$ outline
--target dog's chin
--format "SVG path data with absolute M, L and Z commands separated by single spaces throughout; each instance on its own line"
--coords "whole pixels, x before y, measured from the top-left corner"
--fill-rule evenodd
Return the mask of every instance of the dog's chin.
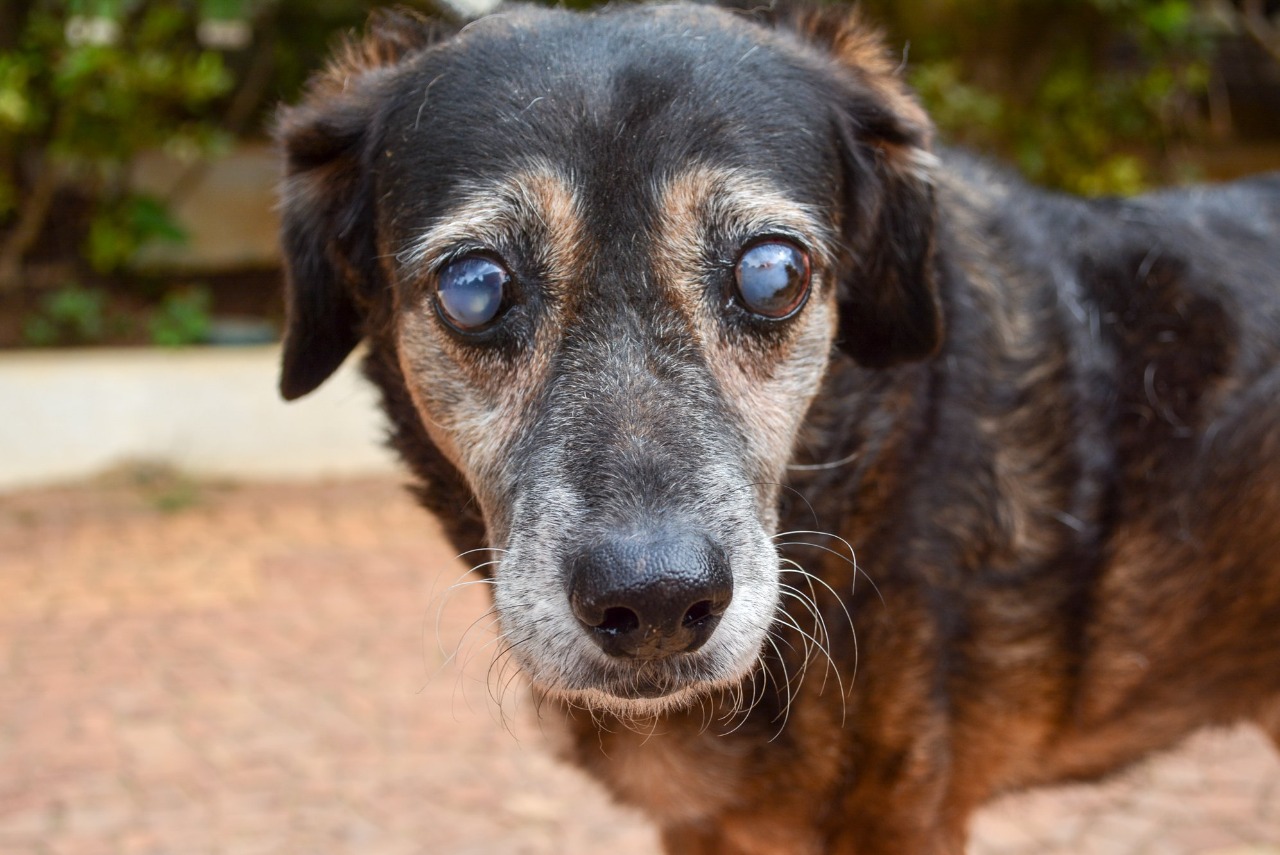
M 660 663 L 646 663 L 634 668 L 612 668 L 582 680 L 576 686 L 550 685 L 535 680 L 533 684 L 536 692 L 549 699 L 554 699 L 573 707 L 630 719 L 643 719 L 680 711 L 729 695 L 752 673 L 756 657 L 752 656 L 727 668 L 701 669 L 686 662 L 684 669 L 673 665 L 665 667 Z
M 659 694 L 650 689 L 626 690 L 617 687 L 563 690 L 540 688 L 545 695 L 573 707 L 586 710 L 594 714 L 606 714 L 629 720 L 641 720 L 654 718 L 694 707 L 709 697 L 721 693 L 729 684 L 694 682 L 675 688 L 665 689 Z

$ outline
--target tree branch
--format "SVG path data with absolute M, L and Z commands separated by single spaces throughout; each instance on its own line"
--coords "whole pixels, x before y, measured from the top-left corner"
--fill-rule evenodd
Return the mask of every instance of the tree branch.
M 30 192 L 23 198 L 18 221 L 0 244 L 0 292 L 14 290 L 20 285 L 24 258 L 42 232 L 59 185 L 59 180 L 56 168 L 42 157 L 37 169 L 36 180 Z
M 1242 7 L 1237 17 L 1243 28 L 1255 42 L 1271 55 L 1276 61 L 1280 63 L 1280 27 L 1267 17 L 1263 0 L 1243 0 Z

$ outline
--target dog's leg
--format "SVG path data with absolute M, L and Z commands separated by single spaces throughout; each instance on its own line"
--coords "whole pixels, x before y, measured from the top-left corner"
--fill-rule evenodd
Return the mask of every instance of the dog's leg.
M 805 820 L 797 821 L 795 817 L 772 817 L 765 811 L 749 815 L 730 815 L 705 824 L 674 825 L 665 827 L 660 834 L 665 855 L 821 855 L 829 850 L 811 825 Z
M 965 855 L 965 834 L 959 831 L 952 833 L 909 828 L 910 822 L 904 822 L 900 828 L 864 826 L 848 834 L 843 834 L 832 841 L 826 851 L 832 855 L 901 855 L 906 852 L 915 855 Z
M 1268 704 L 1264 704 L 1260 714 L 1257 719 L 1258 723 L 1275 744 L 1277 749 L 1280 750 L 1280 698 L 1275 698 Z
M 868 823 L 849 833 L 842 833 L 824 843 L 799 829 L 796 838 L 779 833 L 777 827 L 758 835 L 725 833 L 725 829 L 712 825 L 690 825 L 668 826 L 660 832 L 664 855 L 816 855 L 821 852 L 838 855 L 965 855 L 965 835 L 960 831 L 949 833 L 919 829 L 910 819 L 904 817 L 901 826 L 888 827 L 879 823 Z
M 667 827 L 662 830 L 661 841 L 665 855 L 739 855 L 739 851 L 732 848 L 718 828 L 705 826 L 681 825 Z

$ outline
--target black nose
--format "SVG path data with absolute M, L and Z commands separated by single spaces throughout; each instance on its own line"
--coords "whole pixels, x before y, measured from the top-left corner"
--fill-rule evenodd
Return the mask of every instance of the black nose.
M 700 535 L 679 531 L 660 531 L 611 539 L 577 555 L 570 567 L 569 591 L 572 610 L 602 649 L 613 656 L 652 659 L 693 651 L 708 640 L 733 597 L 733 577 L 723 550 Z

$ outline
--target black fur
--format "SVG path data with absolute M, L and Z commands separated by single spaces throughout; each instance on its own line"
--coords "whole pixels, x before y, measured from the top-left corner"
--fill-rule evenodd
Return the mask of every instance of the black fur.
M 310 392 L 366 336 L 366 373 L 381 388 L 393 439 L 460 551 L 488 545 L 473 486 L 433 441 L 410 395 L 396 324 L 430 292 L 430 276 L 399 260 L 471 184 L 544 161 L 571 175 L 581 199 L 584 251 L 548 370 L 553 381 L 524 405 L 512 466 L 517 489 L 538 499 L 543 450 L 570 429 L 568 480 L 595 513 L 583 537 L 627 509 L 669 506 L 710 491 L 698 466 L 748 433 L 661 287 L 649 250 L 662 181 L 695 164 L 765 176 L 837 234 L 831 288 L 839 322 L 828 365 L 795 446 L 778 530 L 827 530 L 849 542 L 858 562 L 830 551 L 835 539 L 783 548 L 829 586 L 787 612 L 798 628 L 824 617 L 832 661 L 858 678 L 846 698 L 807 682 L 797 693 L 761 675 L 799 671 L 805 640 L 779 624 L 780 644 L 743 683 L 758 703 L 729 736 L 708 727 L 701 710 L 664 716 L 650 740 L 607 716 L 566 713 L 576 737 L 571 754 L 617 794 L 652 813 L 671 851 L 958 855 L 971 811 L 996 793 L 1051 781 L 1099 776 L 1208 724 L 1256 720 L 1280 740 L 1280 185 L 1280 176 L 1128 199 L 1085 200 L 1039 191 L 959 151 L 932 149 L 929 123 L 866 28 L 838 9 L 818 13 L 783 4 L 748 19 L 713 10 L 610 8 L 589 16 L 519 7 L 450 38 L 410 18 L 391 19 L 319 77 L 303 105 L 284 112 L 280 130 L 289 164 L 284 203 L 289 315 L 282 389 L 287 398 Z M 496 247 L 525 287 L 508 324 L 467 346 L 474 366 L 515 373 L 549 313 L 538 261 L 539 233 Z M 731 341 L 767 375 L 788 328 L 751 323 L 729 306 L 707 334 Z M 722 275 L 745 236 L 711 234 Z M 601 379 L 630 369 L 638 380 L 601 390 Z M 650 452 L 622 453 L 642 425 Z

